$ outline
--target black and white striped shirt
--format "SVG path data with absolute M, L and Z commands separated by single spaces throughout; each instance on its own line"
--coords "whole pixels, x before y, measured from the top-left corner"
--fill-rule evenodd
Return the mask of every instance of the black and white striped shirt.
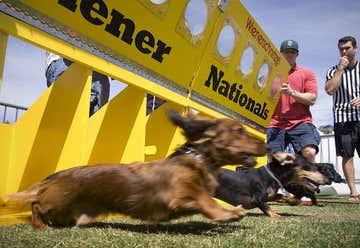
M 349 106 L 351 105 L 349 103 L 352 99 L 360 97 L 360 68 L 359 61 L 357 61 L 354 67 L 350 69 L 346 67 L 343 72 L 340 86 L 337 90 L 333 95 L 334 123 L 348 122 L 355 121 L 360 121 L 360 107 Z M 327 73 L 326 77 L 326 81 L 330 80 L 333 76 L 338 67 L 337 65 L 330 68 Z

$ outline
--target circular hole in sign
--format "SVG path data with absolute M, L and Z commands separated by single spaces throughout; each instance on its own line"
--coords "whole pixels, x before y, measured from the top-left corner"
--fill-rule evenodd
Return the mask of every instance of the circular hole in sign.
M 255 53 L 253 48 L 251 47 L 247 47 L 244 51 L 241 58 L 240 65 L 240 69 L 242 73 L 246 75 L 250 73 L 252 71 L 252 67 L 253 67 Z
M 274 79 L 274 80 L 271 87 L 270 95 L 273 99 L 274 98 L 276 94 L 280 91 L 281 79 L 281 77 L 280 76 L 276 76 Z
M 261 67 L 258 74 L 257 81 L 259 87 L 262 88 L 266 85 L 266 83 L 268 80 L 269 67 L 268 66 L 265 62 Z
M 205 28 L 207 21 L 207 6 L 204 0 L 190 0 L 187 5 L 185 11 L 185 17 L 184 15 L 186 26 L 192 35 L 197 35 L 203 32 Z
M 157 4 L 161 4 L 167 1 L 168 0 L 150 0 L 152 3 Z
M 231 25 L 225 25 L 222 29 L 219 36 L 217 43 L 217 48 L 220 54 L 224 57 L 229 56 L 232 51 L 234 47 L 235 39 L 235 35 L 234 30 Z

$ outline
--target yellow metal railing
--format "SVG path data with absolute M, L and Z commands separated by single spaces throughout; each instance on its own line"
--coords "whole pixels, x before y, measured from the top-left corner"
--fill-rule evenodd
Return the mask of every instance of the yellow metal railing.
M 166 120 L 165 109 L 170 108 L 180 111 L 191 108 L 207 116 L 239 118 L 245 122 L 249 131 L 265 139 L 264 132 L 278 99 L 278 93 L 274 83 L 285 79 L 289 66 L 256 22 L 238 0 L 229 0 L 225 9 L 220 9 L 216 0 L 204 0 L 207 15 L 206 24 L 200 33 L 192 34 L 185 17 L 187 9 L 193 1 L 177 0 L 156 4 L 148 0 L 125 1 L 115 0 L 80 1 L 70 0 L 25 0 L 13 1 L 1 0 L 0 5 L 0 84 L 3 72 L 7 35 L 13 36 L 72 60 L 74 64 L 46 90 L 15 124 L 0 124 L 0 195 L 21 190 L 53 172 L 82 164 L 111 163 L 124 163 L 164 158 L 183 142 L 183 136 Z M 88 111 L 92 69 L 125 83 L 129 86 L 90 117 Z M 218 50 L 219 39 L 224 27 L 232 27 L 234 38 L 233 48 L 229 55 L 223 56 Z M 146 96 L 148 92 L 168 102 L 146 117 Z M 241 71 L 239 67 L 244 51 L 250 47 L 254 50 L 254 60 L 251 71 L 247 74 Z M 266 83 L 259 85 L 259 71 L 265 63 L 269 69 L 266 75 Z M 77 34 L 75 38 L 66 35 L 69 28 Z M 265 162 L 265 158 L 259 158 L 260 163 Z M 90 49 L 80 45 L 89 45 Z M 130 71 L 127 66 L 136 69 Z

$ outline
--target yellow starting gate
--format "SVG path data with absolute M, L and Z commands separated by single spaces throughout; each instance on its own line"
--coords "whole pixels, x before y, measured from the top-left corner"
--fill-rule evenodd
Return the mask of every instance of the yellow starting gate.
M 74 61 L 68 70 L 50 87 L 44 92 L 15 124 L 0 124 L 0 195 L 21 190 L 56 171 L 83 164 L 114 163 L 152 160 L 165 157 L 184 141 L 181 135 L 165 116 L 165 110 L 169 108 L 184 111 L 190 108 L 208 116 L 240 119 L 253 134 L 265 138 L 264 131 L 269 122 L 278 99 L 280 82 L 286 79 L 289 66 L 277 49 L 239 0 L 77 0 L 0 0 L 0 88 L 7 45 L 7 36 L 13 36 Z M 93 69 L 128 85 L 124 90 L 89 118 L 89 97 Z M 147 92 L 163 99 L 167 102 L 150 114 L 146 116 L 146 96 Z M 265 158 L 260 158 L 260 163 L 265 162 Z

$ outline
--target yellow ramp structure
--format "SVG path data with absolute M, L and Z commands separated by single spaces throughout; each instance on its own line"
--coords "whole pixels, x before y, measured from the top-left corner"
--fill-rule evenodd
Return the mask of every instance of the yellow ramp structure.
M 126 1 L 122 0 L 0 0 L 0 91 L 8 37 L 10 35 L 62 56 L 74 62 L 34 103 L 17 122 L 10 124 L 0 124 L 0 195 L 22 190 L 54 172 L 79 165 L 105 163 L 124 163 L 157 159 L 167 156 L 183 141 L 182 135 L 166 118 L 166 109 L 170 108 L 182 112 L 191 109 L 208 116 L 234 118 L 242 121 L 251 133 L 265 139 L 264 131 L 269 122 L 278 99 L 280 82 L 286 79 L 289 65 L 239 0 L 167 0 L 163 1 L 145 0 Z M 93 70 L 127 84 L 126 88 L 89 118 L 89 100 Z M 165 104 L 146 116 L 146 94 L 151 94 L 166 100 Z M 265 158 L 259 158 L 259 164 L 265 163 Z M 14 217 L 8 223 L 15 223 Z

